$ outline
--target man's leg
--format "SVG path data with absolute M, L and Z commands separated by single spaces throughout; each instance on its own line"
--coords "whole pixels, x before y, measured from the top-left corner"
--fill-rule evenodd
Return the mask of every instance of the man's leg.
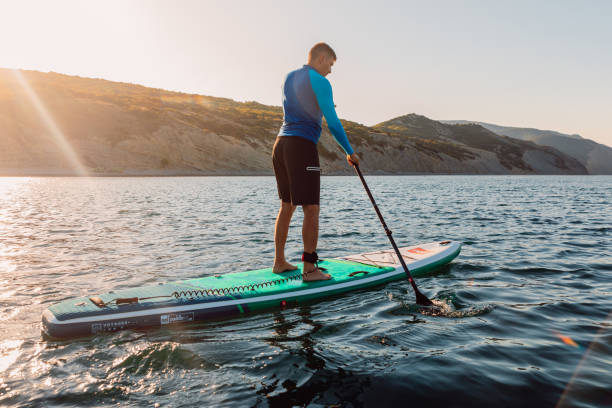
M 311 253 L 316 251 L 318 239 L 319 215 L 319 205 L 312 204 L 310 205 L 303 205 L 304 218 L 302 232 L 304 247 L 304 252 Z M 306 274 L 303 279 L 305 281 L 309 281 L 326 280 L 331 278 L 331 276 L 315 268 L 314 264 L 308 262 L 304 262 L 303 271 Z
M 284 252 L 290 224 L 293 213 L 296 207 L 289 202 L 281 201 L 281 206 L 278 213 L 275 226 L 274 238 L 275 242 L 275 256 L 273 270 L 274 273 L 279 273 L 292 270 L 297 270 L 296 266 L 290 264 L 286 261 Z

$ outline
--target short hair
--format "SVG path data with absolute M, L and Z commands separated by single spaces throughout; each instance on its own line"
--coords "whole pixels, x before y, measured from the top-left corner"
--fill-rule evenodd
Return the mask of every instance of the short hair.
M 327 44 L 323 42 L 319 42 L 313 46 L 310 50 L 308 54 L 308 59 L 311 60 L 318 58 L 320 55 L 325 54 L 332 57 L 335 61 L 337 59 L 336 54 L 332 48 Z

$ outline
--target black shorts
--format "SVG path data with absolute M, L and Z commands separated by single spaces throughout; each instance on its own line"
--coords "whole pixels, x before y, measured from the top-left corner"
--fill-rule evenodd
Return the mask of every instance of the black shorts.
M 315 144 L 307 139 L 297 136 L 278 136 L 274 145 L 272 155 L 273 166 L 276 178 L 279 197 L 283 202 L 290 202 L 294 205 L 300 205 L 319 204 L 320 194 L 320 169 L 318 152 Z

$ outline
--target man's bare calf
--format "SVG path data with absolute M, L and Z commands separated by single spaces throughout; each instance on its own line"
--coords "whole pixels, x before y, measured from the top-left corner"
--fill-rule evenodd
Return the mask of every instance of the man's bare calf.
M 287 262 L 284 253 L 290 222 L 296 207 L 289 202 L 285 202 L 281 201 L 281 206 L 277 218 L 275 226 L 275 256 L 273 270 L 274 273 L 280 273 L 297 269 L 297 267 Z M 304 218 L 302 232 L 302 236 L 304 244 L 304 252 L 312 253 L 316 251 L 318 236 L 319 205 L 303 205 Z M 312 263 L 304 262 L 303 271 L 303 281 L 311 281 L 326 280 L 332 277 L 328 274 L 324 273 L 317 268 Z
M 273 269 L 273 273 L 280 273 L 297 269 L 297 267 L 286 261 L 284 251 L 291 219 L 296 207 L 289 202 L 285 202 L 281 201 L 281 206 L 279 210 L 275 226 L 274 241 L 275 239 L 275 255 Z
M 303 205 L 304 218 L 302 232 L 304 247 L 304 252 L 309 253 L 315 253 L 318 241 L 319 219 L 320 206 L 312 204 L 314 205 Z M 332 279 L 330 275 L 321 271 L 314 264 L 304 261 L 303 266 L 303 281 L 315 281 Z

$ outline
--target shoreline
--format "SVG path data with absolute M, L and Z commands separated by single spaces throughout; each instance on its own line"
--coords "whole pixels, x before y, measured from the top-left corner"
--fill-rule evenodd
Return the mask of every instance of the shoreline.
M 212 172 L 208 171 L 164 170 L 132 170 L 121 172 L 94 172 L 86 175 L 82 175 L 72 171 L 49 169 L 0 169 L 0 178 L 31 177 L 60 177 L 93 178 L 150 177 L 268 177 L 273 177 L 274 173 L 271 171 L 264 172 L 250 171 L 226 171 Z M 366 174 L 369 176 L 549 176 L 553 175 L 564 176 L 605 176 L 611 174 L 585 174 L 563 173 L 453 173 L 409 172 L 393 173 L 381 171 L 373 171 Z M 354 171 L 338 172 L 322 173 L 322 177 L 347 176 L 354 176 Z

